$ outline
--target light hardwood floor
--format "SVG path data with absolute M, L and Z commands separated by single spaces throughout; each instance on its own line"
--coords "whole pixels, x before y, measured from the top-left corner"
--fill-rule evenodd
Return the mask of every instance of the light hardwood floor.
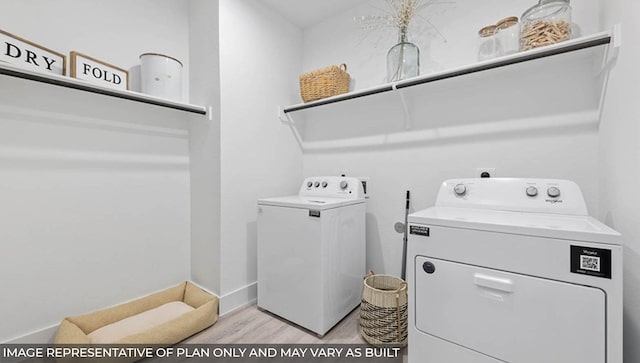
M 184 342 L 192 344 L 366 344 L 365 340 L 359 335 L 359 309 L 357 308 L 341 321 L 322 338 L 314 333 L 265 311 L 258 309 L 256 305 L 252 305 L 220 317 L 214 325 Z

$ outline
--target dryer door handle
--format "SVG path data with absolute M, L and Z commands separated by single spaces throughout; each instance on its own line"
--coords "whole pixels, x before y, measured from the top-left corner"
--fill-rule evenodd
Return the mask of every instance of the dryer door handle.
M 495 290 L 511 293 L 514 291 L 514 284 L 512 280 L 505 278 L 490 276 L 478 273 L 474 273 L 474 283 L 478 286 Z

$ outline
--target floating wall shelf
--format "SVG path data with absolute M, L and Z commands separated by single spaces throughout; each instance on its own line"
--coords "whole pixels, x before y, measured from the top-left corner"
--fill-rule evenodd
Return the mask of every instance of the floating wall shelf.
M 16 67 L 6 63 L 0 63 L 0 72 L 2 83 L 6 84 L 9 78 L 16 78 L 24 81 L 35 82 L 47 85 L 52 85 L 58 87 L 52 90 L 46 87 L 42 87 L 38 89 L 30 87 L 30 91 L 35 97 L 38 92 L 46 92 L 48 97 L 63 99 L 68 97 L 75 98 L 73 90 L 95 95 L 92 101 L 95 105 L 99 105 L 104 97 L 137 102 L 143 104 L 158 106 L 169 109 L 204 115 L 208 112 L 205 107 L 183 103 L 151 96 L 131 91 L 122 91 L 94 85 L 74 78 L 52 74 L 35 72 Z
M 281 120 L 290 125 L 303 151 L 317 151 L 391 145 L 505 133 L 550 130 L 560 128 L 597 127 L 605 93 L 609 70 L 615 61 L 619 47 L 619 26 L 610 31 L 599 33 L 532 50 L 409 79 L 315 101 L 282 108 Z

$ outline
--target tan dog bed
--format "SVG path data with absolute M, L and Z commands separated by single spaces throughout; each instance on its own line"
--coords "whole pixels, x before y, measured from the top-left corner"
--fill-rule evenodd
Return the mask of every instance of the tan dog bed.
M 217 321 L 218 313 L 218 298 L 189 282 L 185 282 L 177 286 L 147 296 L 133 301 L 84 315 L 65 318 L 60 325 L 55 340 L 55 344 L 175 344 L 198 332 L 212 325 Z

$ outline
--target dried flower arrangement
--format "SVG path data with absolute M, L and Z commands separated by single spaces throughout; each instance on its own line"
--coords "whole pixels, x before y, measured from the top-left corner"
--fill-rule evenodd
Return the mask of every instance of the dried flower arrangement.
M 426 7 L 428 1 L 420 0 L 390 0 L 386 2 L 389 4 L 391 11 L 391 18 L 393 22 L 393 25 L 399 29 L 400 33 L 407 33 L 411 21 L 420 11 Z
M 419 48 L 408 40 L 409 27 L 416 18 L 421 19 L 432 29 L 436 31 L 441 38 L 446 41 L 438 29 L 426 18 L 420 14 L 429 6 L 439 4 L 451 4 L 455 0 L 384 0 L 386 6 L 377 9 L 381 11 L 382 15 L 372 15 L 360 17 L 356 17 L 354 20 L 361 23 L 362 28 L 370 32 L 377 30 L 388 28 L 395 28 L 398 33 L 398 41 L 396 45 L 391 48 L 387 54 L 387 82 L 393 82 L 419 75 L 420 71 L 420 53 Z
M 439 4 L 451 4 L 456 1 L 428 0 L 385 0 L 385 7 L 381 8 L 375 7 L 385 15 L 370 15 L 354 18 L 355 21 L 359 22 L 364 30 L 373 31 L 388 28 L 396 28 L 400 38 L 406 39 L 412 19 L 418 18 L 428 24 L 431 28 L 435 30 L 442 39 L 446 41 L 438 29 L 426 18 L 420 14 L 428 7 Z

